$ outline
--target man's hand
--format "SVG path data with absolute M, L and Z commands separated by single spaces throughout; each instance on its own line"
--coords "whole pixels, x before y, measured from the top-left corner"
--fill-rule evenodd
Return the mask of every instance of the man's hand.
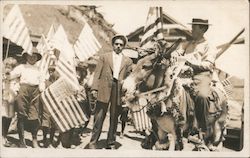
M 42 82 L 39 84 L 39 88 L 40 92 L 43 92 L 46 88 L 46 86 L 44 82 Z
M 97 98 L 97 94 L 98 94 L 97 90 L 93 90 L 92 89 L 91 94 L 94 100 L 98 99 Z

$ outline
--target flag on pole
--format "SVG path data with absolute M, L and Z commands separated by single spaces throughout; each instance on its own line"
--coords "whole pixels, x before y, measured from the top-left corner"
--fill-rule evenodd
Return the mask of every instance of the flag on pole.
M 48 69 L 49 65 L 51 65 L 55 64 L 56 58 L 53 53 L 49 46 L 48 42 L 46 41 L 48 41 L 43 34 L 42 35 L 37 45 L 37 48 L 40 54 L 42 55 L 42 59 L 37 63 L 40 71 L 43 77 L 44 77 L 43 80 L 44 80 L 48 79 L 49 75 L 48 73 Z
M 228 98 L 232 98 L 233 90 L 233 86 L 229 79 L 228 78 L 222 81 L 221 82 L 225 91 L 226 94 Z
M 144 27 L 144 33 L 141 39 L 141 47 L 144 48 L 148 48 L 146 47 L 150 46 L 151 41 L 153 38 L 162 39 L 163 37 L 163 26 L 162 11 L 162 7 L 150 7 L 149 10 L 148 15 L 146 21 L 146 23 Z
M 79 37 L 75 43 L 73 47 L 74 47 L 75 53 L 77 57 L 78 57 L 80 61 L 84 61 L 88 59 L 90 57 L 97 53 L 101 47 L 100 43 L 99 43 L 94 34 L 93 31 L 87 22 L 85 22 L 85 24 L 79 36 Z
M 36 47 L 37 47 L 38 51 L 40 51 L 41 55 L 42 54 L 50 49 L 51 45 L 50 47 L 50 41 L 53 37 L 55 34 L 55 28 L 53 24 L 52 24 L 48 32 L 46 38 L 42 33 L 42 35 Z
M 52 24 L 47 34 L 46 39 L 48 43 L 51 39 L 52 39 L 55 34 L 56 30 L 53 24 Z
M 72 46 L 68 40 L 68 38 L 64 29 L 62 25 L 60 25 L 54 35 L 51 39 L 49 44 L 51 44 L 52 48 L 55 48 L 59 50 L 60 52 L 60 56 L 63 56 L 66 61 L 73 65 L 74 65 L 74 62 L 75 54 Z
M 76 74 L 76 70 L 74 65 L 73 65 L 68 62 L 67 61 L 63 56 L 59 55 L 59 57 L 57 61 L 57 65 L 56 67 L 57 73 L 58 71 L 60 75 L 72 85 L 75 90 L 79 90 L 79 83 L 76 76 L 77 76 Z
M 74 91 L 71 86 L 71 84 L 67 82 L 67 81 L 60 77 L 59 79 L 52 84 L 43 92 L 42 91 L 41 97 L 43 102 L 48 109 L 49 112 L 61 131 L 62 132 L 64 132 L 68 130 L 77 126 L 82 125 L 89 119 L 82 109 L 75 97 L 74 95 Z
M 42 55 L 47 51 L 49 50 L 49 49 L 46 43 L 46 39 L 44 35 L 42 33 L 42 35 L 36 47 L 39 53 Z
M 29 31 L 26 25 L 25 21 L 23 17 L 20 9 L 18 5 L 14 5 L 4 20 L 3 25 L 3 36 L 11 41 L 16 44 L 20 46 L 26 51 L 29 53 L 31 53 L 32 49 L 32 43 L 30 37 Z
M 69 42 L 66 34 L 62 26 L 63 25 L 60 25 L 55 33 L 55 34 L 51 39 L 49 43 L 51 46 L 53 50 L 53 54 L 57 57 L 57 64 L 56 69 L 59 73 L 67 82 L 71 83 L 73 87 L 77 90 L 79 89 L 79 83 L 76 76 L 76 72 L 74 58 L 75 60 L 75 54 L 72 46 Z
M 42 58 L 39 62 L 38 64 L 39 64 L 40 71 L 47 79 L 48 73 L 48 69 L 49 65 L 52 65 L 55 61 L 55 56 L 54 56 L 52 51 L 51 48 L 50 40 L 52 39 L 55 34 L 55 28 L 53 24 L 52 24 L 48 32 L 46 38 L 42 33 L 42 35 L 37 45 L 37 48 L 40 54 L 42 54 Z

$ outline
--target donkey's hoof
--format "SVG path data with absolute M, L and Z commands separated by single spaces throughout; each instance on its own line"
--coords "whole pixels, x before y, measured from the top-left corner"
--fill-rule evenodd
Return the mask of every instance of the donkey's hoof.
M 169 147 L 169 143 L 160 144 L 158 140 L 155 144 L 155 149 L 158 150 L 167 150 Z

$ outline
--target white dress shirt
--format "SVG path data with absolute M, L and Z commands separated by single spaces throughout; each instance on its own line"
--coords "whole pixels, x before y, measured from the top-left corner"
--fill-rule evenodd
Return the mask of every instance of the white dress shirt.
M 119 76 L 120 68 L 121 67 L 122 55 L 121 53 L 118 54 L 113 51 L 113 77 L 118 80 Z
M 88 87 L 91 87 L 93 83 L 94 78 L 94 74 L 96 73 L 92 72 L 92 73 L 88 70 L 87 69 L 88 75 L 86 76 L 87 82 L 86 83 Z
M 39 66 L 27 64 L 21 64 L 19 65 L 13 69 L 12 73 L 11 71 L 11 76 L 16 77 L 20 77 L 20 84 L 38 85 L 41 81 L 41 74 L 38 67 Z

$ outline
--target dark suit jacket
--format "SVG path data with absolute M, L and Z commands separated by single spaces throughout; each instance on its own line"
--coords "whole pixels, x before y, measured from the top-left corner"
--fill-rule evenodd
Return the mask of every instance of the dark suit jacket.
M 112 52 L 109 53 L 101 54 L 95 72 L 92 88 L 92 90 L 97 90 L 98 92 L 97 101 L 107 103 L 110 101 L 111 93 L 113 78 L 113 59 Z M 125 79 L 131 71 L 132 69 L 132 60 L 129 58 L 125 56 L 122 57 L 122 58 L 119 76 L 118 83 L 118 92 L 117 96 L 118 102 L 117 104 L 120 105 L 121 97 L 121 81 Z

